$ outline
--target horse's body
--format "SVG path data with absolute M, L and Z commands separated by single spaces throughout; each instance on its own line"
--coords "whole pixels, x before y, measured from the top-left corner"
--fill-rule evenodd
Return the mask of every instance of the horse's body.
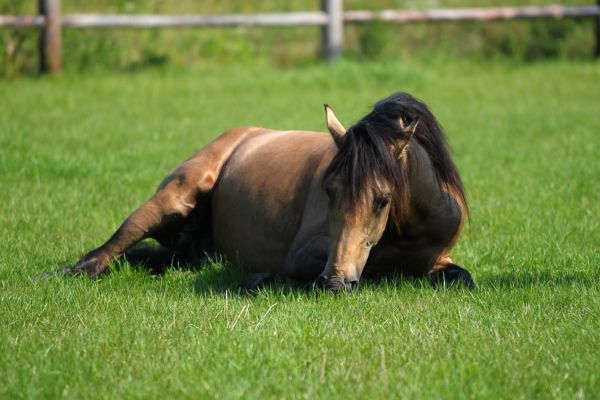
M 223 138 L 247 137 L 234 148 L 222 171 L 214 171 L 220 177 L 207 199 L 212 208 L 211 219 L 206 222 L 211 224 L 214 250 L 241 264 L 251 272 L 267 272 L 296 277 L 303 274 L 310 265 L 301 265 L 302 251 L 308 244 L 315 253 L 321 254 L 321 271 L 327 256 L 327 198 L 320 185 L 323 172 L 338 151 L 329 134 L 313 132 L 297 131 L 282 132 L 256 128 L 242 128 L 225 133 Z
M 237 128 L 226 132 L 183 163 L 164 179 L 154 196 L 131 215 L 107 243 L 84 256 L 75 266 L 67 269 L 68 273 L 86 273 L 92 276 L 105 272 L 110 261 L 144 238 L 153 237 L 181 258 L 193 259 L 214 251 L 241 265 L 251 273 L 271 273 L 303 281 L 315 280 L 321 273 L 331 276 L 332 270 L 347 264 L 352 266 L 340 275 L 343 282 L 356 282 L 364 270 L 377 274 L 434 275 L 445 270 L 452 272 L 447 276 L 472 284 L 469 274 L 452 263 L 448 252 L 457 239 L 466 215 L 466 207 L 459 178 L 447 154 L 436 153 L 445 150 L 444 138 L 435 121 L 426 108 L 415 107 L 409 95 L 402 104 L 398 121 L 401 127 L 404 120 L 422 121 L 409 145 L 406 136 L 396 168 L 403 171 L 407 191 L 402 208 L 402 217 L 382 228 L 368 241 L 352 250 L 343 243 L 334 249 L 330 246 L 331 218 L 329 208 L 331 200 L 324 189 L 324 177 L 337 154 L 345 149 L 338 140 L 345 132 L 335 117 L 328 121 L 331 134 L 302 131 L 277 131 L 252 127 Z M 367 263 L 346 262 L 344 252 L 354 252 Z M 451 167 L 451 171 L 440 171 L 440 167 Z M 391 198 L 399 204 L 404 200 Z

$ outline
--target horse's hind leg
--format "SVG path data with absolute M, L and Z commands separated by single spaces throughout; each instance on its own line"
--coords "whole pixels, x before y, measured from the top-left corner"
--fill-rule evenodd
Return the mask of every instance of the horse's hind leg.
M 198 189 L 191 187 L 179 187 L 176 182 L 172 181 L 156 193 L 150 200 L 143 204 L 129 216 L 107 242 L 83 256 L 74 266 L 63 269 L 62 273 L 69 275 L 85 274 L 91 277 L 97 276 L 108 271 L 108 265 L 110 261 L 120 256 L 128 249 L 140 241 L 153 235 L 161 230 L 180 222 L 188 215 L 195 206 Z
M 163 232 L 167 231 L 175 225 L 183 223 L 197 205 L 199 200 L 203 198 L 211 191 L 225 162 L 236 147 L 251 134 L 257 133 L 258 129 L 241 128 L 227 132 L 211 143 L 194 156 L 183 163 L 171 174 L 166 178 L 152 198 L 142 205 L 128 217 L 107 242 L 83 256 L 74 266 L 64 268 L 61 272 L 67 275 L 74 275 L 85 274 L 92 277 L 108 272 L 108 265 L 110 261 L 120 256 L 128 249 L 145 238 L 159 236 Z

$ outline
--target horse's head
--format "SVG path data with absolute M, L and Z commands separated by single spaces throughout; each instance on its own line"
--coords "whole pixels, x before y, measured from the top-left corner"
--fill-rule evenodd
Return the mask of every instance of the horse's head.
M 324 174 L 323 187 L 329 199 L 328 214 L 328 232 L 330 241 L 328 259 L 324 270 L 318 279 L 321 285 L 331 290 L 350 289 L 358 284 L 371 249 L 380 239 L 390 218 L 394 223 L 399 224 L 407 198 L 406 174 L 399 161 L 419 121 L 415 121 L 406 128 L 401 121 L 396 121 L 404 134 L 389 134 L 385 127 L 362 120 L 346 131 L 329 106 L 326 105 L 327 126 L 339 150 Z

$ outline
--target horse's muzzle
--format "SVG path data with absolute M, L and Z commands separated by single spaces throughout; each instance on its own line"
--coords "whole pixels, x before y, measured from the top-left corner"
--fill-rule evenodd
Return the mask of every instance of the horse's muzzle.
M 342 279 L 334 277 L 329 277 L 323 274 L 320 274 L 317 280 L 317 286 L 322 289 L 327 290 L 338 293 L 339 292 L 351 292 L 357 290 L 359 286 L 359 279 Z

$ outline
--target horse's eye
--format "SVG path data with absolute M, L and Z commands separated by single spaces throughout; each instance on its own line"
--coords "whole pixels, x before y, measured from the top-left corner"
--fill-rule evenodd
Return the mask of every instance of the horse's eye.
M 326 195 L 327 195 L 329 199 L 332 199 L 334 194 L 332 188 L 328 187 L 325 188 Z
M 384 209 L 389 203 L 389 198 L 385 197 L 380 197 L 382 198 L 378 198 L 375 202 L 375 207 L 376 211 L 380 211 Z

